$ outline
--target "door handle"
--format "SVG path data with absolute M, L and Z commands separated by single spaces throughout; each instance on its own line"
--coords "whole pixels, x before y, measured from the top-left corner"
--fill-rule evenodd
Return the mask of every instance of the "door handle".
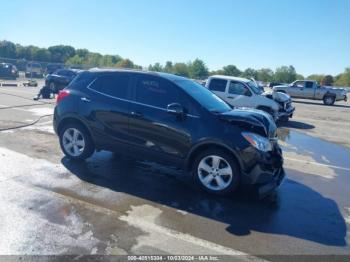
M 226 98 L 233 99 L 235 98 L 231 96 L 229 96 Z
M 143 114 L 139 112 L 132 111 L 131 114 L 132 116 L 140 118 L 141 117 L 143 117 Z
M 86 102 L 91 102 L 91 100 L 85 97 L 81 97 L 81 101 Z

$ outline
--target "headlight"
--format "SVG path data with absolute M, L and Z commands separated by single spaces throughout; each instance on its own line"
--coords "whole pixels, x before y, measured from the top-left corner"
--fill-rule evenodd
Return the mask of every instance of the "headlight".
M 254 147 L 259 150 L 265 152 L 271 151 L 272 149 L 272 145 L 270 141 L 266 138 L 257 134 L 249 132 L 242 132 L 242 136 Z

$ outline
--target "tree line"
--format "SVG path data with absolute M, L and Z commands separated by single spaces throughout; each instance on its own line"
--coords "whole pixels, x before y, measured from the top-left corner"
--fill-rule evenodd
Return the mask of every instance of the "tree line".
M 124 58 L 118 55 L 104 55 L 84 49 L 75 49 L 74 47 L 67 45 L 58 45 L 47 48 L 42 48 L 32 45 L 24 46 L 7 41 L 0 41 L 0 57 L 30 61 L 35 61 L 47 63 L 55 63 L 78 66 L 80 65 L 84 65 L 84 67 L 112 67 L 129 68 L 142 69 L 142 67 L 133 63 L 130 59 Z
M 279 67 L 274 71 L 269 68 L 256 69 L 248 68 L 242 71 L 234 65 L 226 65 L 221 69 L 214 71 L 210 71 L 203 60 L 197 58 L 193 61 L 187 62 L 188 63 L 167 61 L 164 65 L 157 63 L 149 65 L 147 69 L 151 71 L 165 72 L 179 75 L 195 79 L 206 79 L 208 76 L 216 74 L 241 77 L 249 78 L 253 78 L 258 81 L 267 82 L 290 83 L 298 79 L 306 79 L 315 80 L 324 85 L 350 86 L 350 68 L 346 68 L 344 72 L 335 76 L 330 75 L 314 74 L 306 77 L 297 73 L 293 66 L 283 66 Z M 47 48 L 41 48 L 33 45 L 25 46 L 4 40 L 0 42 L 0 57 L 14 59 L 18 59 L 24 61 L 39 61 L 49 63 L 60 63 L 64 64 L 85 67 L 112 67 L 123 68 L 142 69 L 142 66 L 134 64 L 130 59 L 124 58 L 118 55 L 104 55 L 84 49 L 77 49 L 68 45 L 58 45 Z

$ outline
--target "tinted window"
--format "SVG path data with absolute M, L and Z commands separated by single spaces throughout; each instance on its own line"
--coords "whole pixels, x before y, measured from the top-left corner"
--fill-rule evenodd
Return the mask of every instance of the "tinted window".
M 70 77 L 76 74 L 75 72 L 68 70 L 57 70 L 56 73 L 58 75 Z
M 58 69 L 60 70 L 56 70 L 54 73 L 54 74 L 59 75 L 63 75 L 63 73 L 65 70 Z
M 213 91 L 225 92 L 226 87 L 227 83 L 227 80 L 219 79 L 211 79 L 209 86 L 209 89 Z
M 69 88 L 77 89 L 86 87 L 95 79 L 94 75 L 89 72 L 82 72 L 78 74 L 76 78 L 69 84 Z
M 232 94 L 241 95 L 250 96 L 251 94 L 247 87 L 243 84 L 239 82 L 230 82 L 229 89 L 229 93 Z
M 167 81 L 160 78 L 149 76 L 139 76 L 136 85 L 136 95 L 135 100 L 141 103 L 158 107 L 165 109 L 169 104 L 177 102 L 177 95 L 176 86 Z
M 208 110 L 212 112 L 226 112 L 231 110 L 230 106 L 226 103 L 220 98 L 206 88 L 199 84 L 189 80 L 178 80 L 174 82 L 177 84 L 188 94 L 201 105 Z
M 100 76 L 91 84 L 90 88 L 91 88 L 104 94 L 105 94 L 118 98 L 127 98 L 128 88 L 130 77 L 129 75 L 125 74 L 112 74 L 108 75 L 104 75 Z
M 313 88 L 313 82 L 306 82 L 305 87 L 308 88 Z

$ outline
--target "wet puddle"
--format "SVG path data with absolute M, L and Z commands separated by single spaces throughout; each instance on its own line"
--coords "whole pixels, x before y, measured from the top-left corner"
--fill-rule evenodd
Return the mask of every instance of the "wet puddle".
M 347 148 L 340 145 L 336 144 L 311 136 L 295 131 L 284 128 L 278 128 L 278 136 L 280 140 L 280 144 L 282 148 L 285 153 L 292 152 L 299 155 L 311 156 L 314 161 L 321 164 L 336 166 L 346 168 L 350 174 L 350 149 Z

